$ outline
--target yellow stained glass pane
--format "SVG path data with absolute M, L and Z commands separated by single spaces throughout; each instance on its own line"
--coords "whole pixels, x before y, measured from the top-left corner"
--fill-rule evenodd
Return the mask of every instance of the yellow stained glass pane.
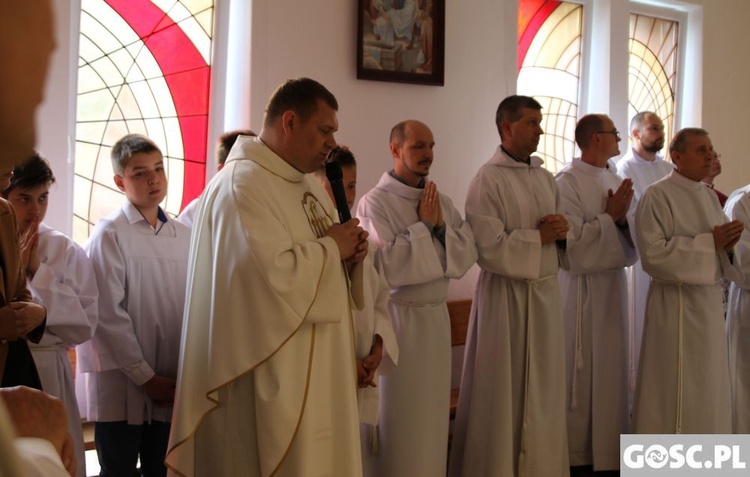
M 125 119 L 141 118 L 142 114 L 138 102 L 132 90 L 130 85 L 124 85 L 117 98 L 117 106 Z
M 74 177 L 74 193 L 73 212 L 80 217 L 87 217 L 88 213 L 90 197 L 91 181 L 80 176 L 77 173 Z
M 172 157 L 184 157 L 184 152 L 181 133 L 181 129 L 177 118 L 164 118 L 163 122 L 166 139 L 167 148 L 165 153 Z
M 112 146 L 120 139 L 124 136 L 129 133 L 127 126 L 125 121 L 114 121 L 110 120 L 107 125 L 105 129 L 104 135 L 102 140 L 102 144 L 108 146 Z
M 91 67 L 95 70 L 105 84 L 111 86 L 122 84 L 124 77 L 119 71 L 115 65 L 109 57 L 104 57 L 90 63 Z
M 77 106 L 77 121 L 82 122 L 99 121 L 108 119 L 109 113 L 115 102 L 114 98 L 109 90 L 100 90 L 92 92 L 78 95 Z
M 137 64 L 145 78 L 157 78 L 162 76 L 163 74 L 152 54 L 145 48 L 134 47 L 136 51 L 135 54 Z M 135 53 L 132 50 L 131 53 Z
M 84 244 L 90 235 L 88 222 L 77 216 L 74 216 L 73 221 L 73 232 L 72 237 L 75 242 L 79 244 Z
M 98 49 L 102 51 L 105 55 L 117 50 L 122 47 L 122 43 L 99 21 L 90 15 L 86 11 L 82 11 L 80 30 L 85 33 L 88 38 L 97 45 Z
M 127 127 L 130 134 L 139 134 L 146 135 L 147 131 L 144 121 L 140 119 L 130 120 L 126 121 Z
M 167 142 L 165 134 L 163 120 L 159 118 L 157 119 L 149 119 L 147 117 L 144 121 L 148 137 L 156 143 L 160 148 L 166 155 L 167 147 Z
M 181 0 L 181 2 L 185 7 L 189 11 L 194 15 L 205 10 L 213 7 L 213 0 Z
M 184 31 L 196 47 L 207 64 L 210 64 L 211 40 L 202 27 L 193 17 L 191 17 L 184 20 L 179 23 L 180 28 Z
M 108 56 L 118 70 L 122 77 L 126 77 L 131 69 L 133 68 L 135 61 L 127 49 L 121 49 Z
M 87 177 L 91 177 L 95 169 L 95 166 L 100 146 L 97 141 L 93 144 L 79 141 L 76 142 L 75 157 L 75 173 Z
M 179 2 L 175 2 L 173 6 L 169 9 L 168 14 L 170 19 L 177 23 L 181 22 L 187 18 L 191 17 L 191 13 L 187 10 L 183 4 Z
M 106 2 L 99 0 L 87 0 L 82 3 L 82 10 L 88 12 L 98 20 L 103 27 L 107 29 L 120 45 L 127 45 L 138 40 L 138 36 L 116 11 L 111 8 Z M 111 53 L 114 49 L 106 52 Z M 98 44 L 98 39 L 94 39 Z M 82 27 L 82 31 L 86 31 Z
M 205 33 L 210 37 L 212 37 L 213 25 L 213 9 L 209 9 L 198 14 L 194 16 L 198 22 L 201 26 Z
M 104 52 L 93 42 L 86 36 L 81 35 L 79 41 L 79 62 L 84 59 L 83 63 L 90 62 L 100 58 L 104 56 Z
M 184 180 L 184 160 L 169 158 L 164 162 L 167 166 L 169 178 L 169 184 L 168 188 L 169 192 L 166 204 L 167 211 L 175 214 L 179 213 L 181 204 Z
M 97 159 L 93 179 L 94 181 L 108 186 L 114 188 L 116 187 L 113 180 L 114 174 L 111 161 L 111 147 L 103 147 L 100 150 Z
M 165 12 L 165 13 L 170 11 L 178 1 L 179 0 L 152 0 L 152 3 Z
M 125 200 L 124 195 L 120 192 L 96 183 L 93 183 L 91 193 L 91 202 L 89 210 L 89 220 L 92 224 L 96 224 L 100 219 L 110 214 L 121 206 Z
M 166 117 L 176 117 L 177 115 L 172 97 L 166 81 L 163 77 L 147 80 L 147 83 L 150 88 L 155 99 L 161 116 Z
M 139 108 L 139 117 L 146 118 L 159 118 L 161 115 L 152 91 L 148 83 L 144 81 L 134 82 L 129 84 L 133 94 L 137 101 Z
M 95 70 L 91 66 L 85 65 L 79 68 L 78 79 L 78 94 L 99 90 L 105 88 L 106 86 Z

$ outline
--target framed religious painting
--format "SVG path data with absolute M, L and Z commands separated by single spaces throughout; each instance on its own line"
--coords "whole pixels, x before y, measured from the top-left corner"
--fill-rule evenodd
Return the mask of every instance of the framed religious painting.
M 445 0 L 358 0 L 357 71 L 358 79 L 434 85 L 444 85 L 445 21 Z

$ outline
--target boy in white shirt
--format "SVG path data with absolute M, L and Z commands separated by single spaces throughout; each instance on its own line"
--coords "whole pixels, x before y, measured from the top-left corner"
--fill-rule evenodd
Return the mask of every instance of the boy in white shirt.
M 60 399 L 66 408 L 68 420 L 68 429 L 74 442 L 78 477 L 86 477 L 84 443 L 78 404 L 76 398 L 72 369 L 67 350 L 89 340 L 93 335 L 98 319 L 97 299 L 98 291 L 91 262 L 83 250 L 68 237 L 43 223 L 47 210 L 50 187 L 55 178 L 46 160 L 36 153 L 29 160 L 16 167 L 9 187 L 1 193 L 13 206 L 19 228 L 22 264 L 27 276 L 27 286 L 35 301 L 45 306 L 47 310 L 47 326 L 40 343 L 29 343 L 44 391 Z
M 99 289 L 99 325 L 91 341 L 79 347 L 80 372 L 85 373 L 85 388 L 77 390 L 87 396 L 87 418 L 95 423 L 95 441 L 103 476 L 133 476 L 140 456 L 142 476 L 166 476 L 164 461 L 168 441 L 178 364 L 190 237 L 189 229 L 166 215 L 159 205 L 167 194 L 167 179 L 161 151 L 151 140 L 141 135 L 131 134 L 122 138 L 114 145 L 111 154 L 115 183 L 128 199 L 120 210 L 100 220 L 85 247 L 93 263 Z

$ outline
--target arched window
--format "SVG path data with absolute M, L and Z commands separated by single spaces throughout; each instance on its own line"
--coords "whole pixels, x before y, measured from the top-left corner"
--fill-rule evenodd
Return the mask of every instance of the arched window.
M 169 180 L 169 192 L 162 206 L 173 215 L 200 193 L 205 183 L 213 11 L 213 0 L 82 0 L 81 13 L 75 163 L 73 238 L 79 242 L 85 241 L 96 222 L 118 208 L 124 199 L 114 184 L 110 158 L 111 146 L 122 136 L 129 133 L 142 133 L 153 139 L 162 151 Z
M 579 4 L 552 0 L 520 0 L 518 30 L 518 94 L 533 96 L 543 107 L 543 127 L 545 134 L 540 142 L 537 154 L 545 160 L 545 167 L 554 173 L 572 160 L 575 151 L 574 132 L 578 115 L 583 6 Z
M 675 87 L 678 68 L 678 22 L 639 14 L 630 14 L 629 66 L 629 94 L 628 108 L 629 118 L 642 111 L 653 111 L 664 121 L 666 145 L 674 135 L 675 119 Z

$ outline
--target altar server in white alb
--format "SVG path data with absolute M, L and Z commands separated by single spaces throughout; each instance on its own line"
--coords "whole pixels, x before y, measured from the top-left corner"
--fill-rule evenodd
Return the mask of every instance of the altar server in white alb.
M 384 273 L 377 245 L 371 242 L 368 246 L 368 253 L 363 263 L 364 267 L 363 310 L 354 312 L 355 345 L 358 380 L 358 399 L 364 477 L 376 475 L 375 463 L 379 450 L 377 431 L 379 420 L 380 375 L 390 373 L 397 364 L 399 350 L 388 306 L 390 291 Z M 357 164 L 354 155 L 348 148 L 338 146 L 329 152 L 329 160 L 338 163 L 342 170 L 342 181 L 349 210 L 354 206 L 356 196 Z M 333 201 L 334 196 L 324 168 L 315 173 Z
M 496 114 L 496 124 L 502 141 L 492 158 L 482 166 L 470 185 L 466 203 L 466 216 L 474 231 L 481 270 L 472 306 L 451 455 L 449 474 L 455 476 L 493 476 L 560 477 L 569 474 L 566 424 L 565 351 L 564 331 L 557 277 L 559 265 L 565 263 L 565 244 L 568 228 L 553 175 L 542 167 L 543 161 L 534 155 L 543 131 L 541 105 L 531 97 L 511 96 L 501 101 Z
M 571 466 L 593 465 L 595 471 L 620 469 L 620 434 L 628 432 L 629 415 L 627 382 L 628 372 L 628 299 L 625 267 L 637 262 L 637 254 L 629 228 L 628 214 L 633 198 L 633 188 L 631 179 L 623 180 L 607 167 L 608 159 L 619 154 L 620 136 L 612 120 L 604 114 L 589 114 L 580 119 L 575 130 L 576 141 L 581 151 L 581 157 L 568 164 L 557 174 L 556 179 L 563 207 L 571 232 L 566 246 L 570 268 L 559 272 L 565 329 L 568 396 L 567 428 L 570 462 Z
M 648 186 L 666 176 L 675 168 L 672 164 L 664 160 L 660 152 L 665 146 L 665 133 L 662 119 L 653 112 L 643 111 L 633 116 L 630 123 L 630 134 L 632 146 L 617 163 L 617 172 L 620 177 L 632 179 L 635 196 L 635 202 L 633 209 Z M 629 296 L 632 304 L 630 308 L 629 351 L 629 389 L 631 406 L 638 368 L 645 313 L 650 277 L 644 271 L 639 261 L 629 269 Z M 634 223 L 630 234 L 635 237 Z
M 636 233 L 643 268 L 652 278 L 649 294 L 634 409 L 634 432 L 651 434 L 675 434 L 731 433 L 731 405 L 727 345 L 720 279 L 739 280 L 738 257 L 732 254 L 743 230 L 743 223 L 737 220 L 728 221 L 714 193 L 700 182 L 710 171 L 714 153 L 708 133 L 704 129 L 686 128 L 677 133 L 670 144 L 670 154 L 676 168 L 669 176 L 647 188 L 636 210 Z
M 391 289 L 390 310 L 399 344 L 399 363 L 395 370 L 381 379 L 381 407 L 379 475 L 429 477 L 444 474 L 447 456 L 450 399 L 451 345 L 451 327 L 446 303 L 449 279 L 461 277 L 476 262 L 477 254 L 472 231 L 447 196 L 439 193 L 435 183 L 427 179 L 433 161 L 434 137 L 428 126 L 416 120 L 406 120 L 393 127 L 390 137 L 390 151 L 393 158 L 393 170 L 384 173 L 377 185 L 359 200 L 357 215 L 380 249 L 385 275 Z
M 739 260 L 743 278 L 730 284 L 727 308 L 727 329 L 729 340 L 730 383 L 732 388 L 732 432 L 739 434 L 750 434 L 750 347 L 746 346 L 750 338 L 750 204 L 750 186 L 746 186 L 735 191 L 729 196 L 724 210 L 729 219 L 741 221 L 745 226 L 740 239 L 736 247 L 736 256 Z
M 3 195 L 13 206 L 19 227 L 22 263 L 27 275 L 27 284 L 34 300 L 47 308 L 47 324 L 44 335 L 38 344 L 29 343 L 44 391 L 61 399 L 67 411 L 69 432 L 73 438 L 76 454 L 78 477 L 86 477 L 83 435 L 71 364 L 68 354 L 68 349 L 89 340 L 93 335 L 98 319 L 96 278 L 90 260 L 83 250 L 68 237 L 43 223 L 46 214 L 51 186 L 55 178 L 46 160 L 37 154 L 15 168 L 9 189 L 3 190 Z
M 357 402 L 357 383 L 351 303 L 362 305 L 362 262 L 367 254 L 367 235 L 354 219 L 335 225 L 337 213 L 324 188 L 309 174 L 319 169 L 336 143 L 334 135 L 338 128 L 336 98 L 323 85 L 306 77 L 286 81 L 273 94 L 267 106 L 262 130 L 257 138 L 239 137 L 226 163 L 205 190 L 194 224 L 184 332 L 174 419 L 167 464 L 180 476 L 361 476 L 362 470 Z
M 85 247 L 93 264 L 99 290 L 99 323 L 92 340 L 78 347 L 79 375 L 77 386 L 79 399 L 85 399 L 86 418 L 95 423 L 95 441 L 103 475 L 130 476 L 134 474 L 138 458 L 143 476 L 166 475 L 164 461 L 169 433 L 178 363 L 186 280 L 190 230 L 166 215 L 159 205 L 167 193 L 167 179 L 162 155 L 157 145 L 143 135 L 131 134 L 120 139 L 112 148 L 111 154 L 115 185 L 125 193 L 126 201 L 120 209 L 99 221 Z

